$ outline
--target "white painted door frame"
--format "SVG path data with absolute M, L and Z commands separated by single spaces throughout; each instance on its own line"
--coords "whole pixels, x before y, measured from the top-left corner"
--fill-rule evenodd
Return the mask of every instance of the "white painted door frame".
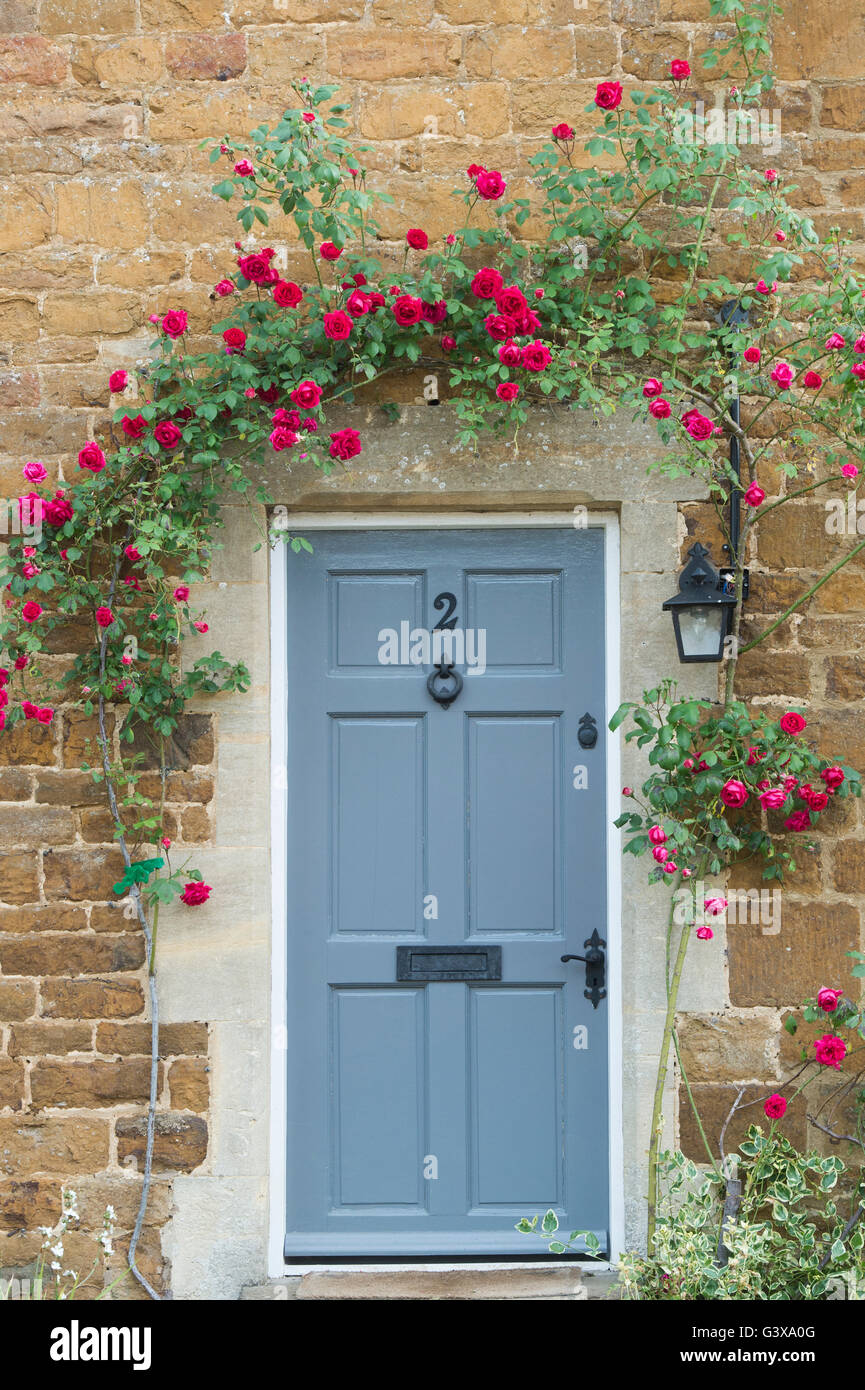
M 268 1278 L 282 1278 L 287 1268 L 284 1257 L 287 1151 L 286 946 L 289 914 L 286 851 L 289 788 L 286 770 L 288 719 L 286 601 L 288 577 L 288 550 L 282 543 L 272 551 L 270 570 L 271 899 L 272 905 L 271 996 L 271 1076 L 268 1251 Z M 620 703 L 620 594 L 619 521 L 613 512 L 567 512 L 338 512 L 290 513 L 288 519 L 293 534 L 322 530 L 503 529 L 574 526 L 577 514 L 591 526 L 604 529 L 605 547 L 606 722 Z M 611 817 L 607 835 L 608 940 L 609 1158 L 611 1262 L 615 1263 L 624 1245 L 624 1181 L 621 915 L 622 901 L 621 843 Z M 610 814 L 620 804 L 620 737 L 607 731 L 607 803 Z

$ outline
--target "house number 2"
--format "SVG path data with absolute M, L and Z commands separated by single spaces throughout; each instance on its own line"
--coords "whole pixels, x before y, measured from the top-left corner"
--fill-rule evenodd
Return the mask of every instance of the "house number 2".
M 434 625 L 434 629 L 454 629 L 459 621 L 456 615 L 457 597 L 449 591 L 444 591 L 435 597 L 433 604 L 436 611 L 446 610 L 442 618 Z

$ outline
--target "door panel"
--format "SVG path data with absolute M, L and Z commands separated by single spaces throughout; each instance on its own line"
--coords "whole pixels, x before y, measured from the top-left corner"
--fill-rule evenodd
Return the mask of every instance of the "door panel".
M 417 1162 L 417 1152 L 422 1148 L 425 1128 L 426 1054 L 425 992 L 419 989 L 341 990 L 332 991 L 333 1029 L 333 1078 L 331 1128 L 334 1141 L 335 1206 L 411 1206 L 420 1209 L 424 1202 L 422 1171 Z
M 468 933 L 497 934 L 509 932 L 560 932 L 561 825 L 559 788 L 561 759 L 558 717 L 537 716 L 468 716 L 467 721 L 469 749 L 466 797 L 471 894 Z
M 561 989 L 475 989 L 471 990 L 472 1024 L 471 1050 L 472 1110 L 475 1120 L 473 1206 L 508 1206 L 518 1193 L 529 1214 L 561 1204 L 563 1170 L 560 1157 L 562 1075 L 561 1060 L 562 1044 Z
M 290 1257 L 533 1255 L 543 1249 L 513 1230 L 520 1217 L 554 1206 L 565 1227 L 607 1232 L 607 1008 L 584 999 L 585 967 L 559 958 L 581 952 L 594 927 L 606 938 L 604 738 L 590 751 L 577 744 L 578 720 L 588 711 L 604 729 L 604 583 L 602 530 L 510 529 L 314 532 L 314 554 L 290 558 L 288 597 L 288 1219 L 285 1253 Z M 472 942 L 502 945 L 501 980 L 397 981 L 396 946 L 410 943 L 457 947 Z M 486 668 L 462 666 L 463 690 L 447 710 L 429 694 L 430 632 L 452 608 L 456 656 L 468 628 L 476 635 L 466 650 Z M 588 769 L 588 787 L 573 785 L 577 763 Z
M 333 924 L 336 932 L 406 933 L 415 921 L 417 904 L 423 896 L 425 831 L 425 723 L 420 717 L 348 719 L 331 718 L 333 777 L 331 799 L 334 852 L 333 884 L 335 897 Z

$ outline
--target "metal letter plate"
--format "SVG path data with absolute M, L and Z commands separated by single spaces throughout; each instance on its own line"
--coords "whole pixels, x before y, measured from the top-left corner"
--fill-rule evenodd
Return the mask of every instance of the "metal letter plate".
M 426 946 L 397 946 L 396 951 L 396 980 L 408 982 L 500 981 L 502 977 L 502 949 L 500 945 L 482 946 L 454 945 Z

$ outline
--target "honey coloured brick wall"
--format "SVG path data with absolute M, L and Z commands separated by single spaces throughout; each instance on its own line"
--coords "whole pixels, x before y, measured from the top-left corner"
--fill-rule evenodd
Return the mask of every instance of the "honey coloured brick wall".
M 234 214 L 209 194 L 212 176 L 196 144 L 214 133 L 240 134 L 282 110 L 291 78 L 336 79 L 353 103 L 353 132 L 370 143 L 372 176 L 396 198 L 382 225 L 395 247 L 409 224 L 439 236 L 455 221 L 449 193 L 470 161 L 505 170 L 513 194 L 531 194 L 528 159 L 555 121 L 568 120 L 582 137 L 593 122 L 583 111 L 599 78 L 619 78 L 627 87 L 660 78 L 672 56 L 690 59 L 694 94 L 711 104 L 712 88 L 697 55 L 720 34 L 701 0 L 177 0 L 2 0 L 0 33 L 0 496 L 17 496 L 25 459 L 41 458 L 53 480 L 71 477 L 76 452 L 108 421 L 108 372 L 135 363 L 150 339 L 148 315 L 168 307 L 186 308 L 196 332 L 213 316 L 207 292 L 231 266 Z M 115 1204 L 124 1232 L 134 1222 L 147 1080 L 146 970 L 141 936 L 111 899 L 119 861 L 99 791 L 78 771 L 88 731 L 62 711 L 51 729 L 29 723 L 0 740 L 0 1269 L 23 1266 L 35 1253 L 34 1227 L 55 1217 L 63 1180 L 79 1189 L 85 1224 L 98 1226 L 105 1201 Z M 716 1131 L 738 1082 L 756 1088 L 775 1081 L 796 1050 L 780 1029 L 785 1011 L 820 984 L 846 983 L 844 951 L 861 942 L 865 868 L 860 809 L 849 803 L 836 813 L 784 899 L 783 931 L 774 938 L 749 925 L 730 928 L 727 1007 L 683 1021 L 682 1042 L 696 1090 Z M 774 38 L 782 141 L 769 162 L 797 174 L 796 200 L 824 230 L 837 222 L 863 237 L 865 20 L 856 1 L 788 0 Z M 861 649 L 865 628 L 865 572 L 853 566 L 741 664 L 740 693 L 781 710 L 789 701 L 809 705 L 809 733 L 865 770 Z M 164 1029 L 156 1190 L 142 1246 L 141 1267 L 162 1278 L 159 1231 L 170 1211 L 170 1175 L 207 1162 L 207 1018 Z M 791 519 L 767 530 L 753 561 L 749 629 L 780 611 L 837 552 L 818 505 L 802 501 Z M 179 754 L 169 787 L 170 833 L 181 847 L 208 843 L 216 750 L 209 720 L 199 714 Z M 711 516 L 698 506 L 685 506 L 682 529 L 711 538 Z M 701 1155 L 682 1106 L 682 1143 Z
M 120 1274 L 140 1199 L 145 1130 L 143 1110 L 149 1096 L 151 1035 L 144 939 L 136 920 L 111 889 L 124 870 L 100 787 L 78 769 L 95 729 L 66 713 L 47 728 L 28 721 L 0 743 L 0 1211 L 0 1270 L 25 1272 L 38 1254 L 42 1238 L 35 1228 L 56 1222 L 64 1183 L 78 1193 L 81 1222 L 68 1236 L 62 1265 L 86 1274 L 99 1250 L 94 1241 L 108 1203 L 117 1210 L 117 1249 L 90 1281 L 97 1289 Z M 208 1029 L 204 1020 L 161 1027 L 153 1193 L 140 1243 L 139 1269 L 158 1287 L 163 1281 L 160 1232 L 170 1212 L 171 1174 L 195 1170 L 205 1161 L 208 1142 Z M 169 747 L 173 768 L 166 781 L 168 829 L 182 857 L 209 836 L 208 804 L 213 794 L 214 737 L 210 717 L 190 714 Z M 140 1287 L 129 1276 L 114 1290 L 114 1297 L 140 1297 Z M 143 789 L 158 795 L 158 775 L 152 772 L 142 778 Z

